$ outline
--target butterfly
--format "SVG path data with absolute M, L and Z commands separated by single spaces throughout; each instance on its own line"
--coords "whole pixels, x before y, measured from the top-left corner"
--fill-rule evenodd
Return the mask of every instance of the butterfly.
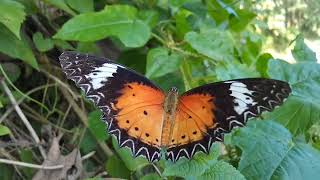
M 102 120 L 106 123 L 107 131 L 115 137 L 121 147 L 128 147 L 134 156 L 144 156 L 151 162 L 161 160 L 161 149 L 166 149 L 165 158 L 174 162 L 183 157 L 190 159 L 198 152 L 208 153 L 212 144 L 218 141 L 223 141 L 223 136 L 234 128 L 244 126 L 249 118 L 258 116 L 265 111 L 270 111 L 281 105 L 291 92 L 289 84 L 283 81 L 261 78 L 238 79 L 208 84 L 192 89 L 179 96 L 177 88 L 173 87 L 168 92 L 164 92 L 147 78 L 121 65 L 107 59 L 87 54 L 82 54 L 75 52 L 63 52 L 59 58 L 62 68 L 68 79 L 73 80 L 85 93 L 87 98 L 93 101 L 96 106 L 102 111 Z

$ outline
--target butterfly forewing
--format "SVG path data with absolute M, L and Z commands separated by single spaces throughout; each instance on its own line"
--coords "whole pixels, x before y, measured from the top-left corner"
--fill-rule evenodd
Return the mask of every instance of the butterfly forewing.
M 167 150 L 167 159 L 175 161 L 182 157 L 191 158 L 197 151 L 209 152 L 212 143 L 216 141 L 223 141 L 223 134 L 229 132 L 235 127 L 241 127 L 245 125 L 249 118 L 258 116 L 265 111 L 271 111 L 277 106 L 281 105 L 288 96 L 291 91 L 290 87 L 286 82 L 275 80 L 260 78 L 252 78 L 248 79 L 240 79 L 215 83 L 204 85 L 191 90 L 185 93 L 180 97 L 178 106 L 175 126 L 173 129 L 172 143 Z
M 159 140 L 161 136 L 161 128 L 163 112 L 162 106 L 164 99 L 164 93 L 150 81 L 144 77 L 122 66 L 104 58 L 100 58 L 86 54 L 81 54 L 74 52 L 64 52 L 59 58 L 63 70 L 69 79 L 73 80 L 85 93 L 88 98 L 92 100 L 95 104 L 104 113 L 102 118 L 108 125 L 108 132 L 115 136 L 118 142 L 121 147 L 129 147 L 135 156 L 143 155 L 150 161 L 155 161 L 160 159 L 160 147 Z

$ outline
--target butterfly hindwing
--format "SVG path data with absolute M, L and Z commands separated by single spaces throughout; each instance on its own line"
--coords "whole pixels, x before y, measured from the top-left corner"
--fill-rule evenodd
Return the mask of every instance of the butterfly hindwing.
M 223 141 L 223 134 L 229 132 L 235 127 L 240 127 L 244 126 L 249 118 L 258 116 L 265 111 L 271 111 L 277 106 L 281 105 L 288 96 L 291 91 L 290 87 L 286 82 L 275 80 L 260 78 L 250 78 L 248 79 L 240 79 L 215 83 L 204 85 L 188 91 L 181 96 L 179 101 L 175 126 L 173 132 L 172 141 L 176 141 L 179 137 L 181 142 L 172 143 L 167 150 L 167 159 L 175 161 L 182 157 L 191 158 L 197 151 L 209 152 L 212 143 L 216 141 Z M 178 127 L 185 123 L 186 128 Z M 188 143 L 181 140 L 186 139 Z M 187 139 L 184 135 L 188 135 Z
M 162 120 L 162 105 L 164 98 L 164 93 L 150 81 L 146 78 L 122 66 L 104 58 L 100 58 L 86 54 L 81 54 L 74 52 L 64 52 L 59 58 L 63 70 L 69 79 L 73 80 L 85 93 L 103 113 L 102 119 L 108 124 L 108 132 L 114 135 L 121 147 L 129 147 L 135 156 L 143 155 L 150 161 L 155 161 L 160 159 L 160 144 L 156 141 L 161 135 L 160 128 L 156 128 L 153 125 L 161 126 Z

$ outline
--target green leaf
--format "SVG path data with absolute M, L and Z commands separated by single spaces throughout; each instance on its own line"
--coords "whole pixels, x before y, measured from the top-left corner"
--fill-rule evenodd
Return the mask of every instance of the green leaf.
M 0 136 L 2 136 L 10 134 L 11 132 L 9 128 L 5 126 L 0 124 Z
M 163 89 L 165 93 L 166 92 L 172 87 L 174 87 L 178 88 L 179 92 L 183 93 L 185 90 L 184 83 L 182 77 L 182 73 L 181 75 L 180 71 L 176 71 L 157 78 L 153 78 L 152 81 L 161 87 L 162 91 Z
M 0 175 L 0 179 L 3 180 L 12 180 L 12 176 L 13 178 L 14 176 L 16 172 L 16 171 L 12 165 L 9 165 L 1 163 L 0 166 L 1 171 Z
M 140 20 L 141 20 L 147 24 L 152 28 L 156 26 L 158 22 L 159 18 L 159 16 L 160 16 L 158 12 L 153 10 L 139 10 L 138 16 Z
M 107 161 L 106 166 L 106 170 L 112 177 L 119 178 L 129 179 L 130 175 L 130 173 L 129 169 L 127 169 L 123 162 L 115 155 L 112 155 Z
M 33 154 L 32 154 L 33 152 L 29 149 L 21 149 L 19 152 L 20 158 L 22 162 L 30 163 L 34 163 L 33 158 Z M 22 169 L 24 173 L 27 177 L 29 179 L 31 179 L 35 172 L 36 172 L 35 169 L 24 167 Z
M 55 45 L 56 46 L 61 48 L 65 50 L 74 50 L 76 49 L 67 42 L 59 39 L 52 39 Z
M 236 32 L 240 32 L 244 30 L 247 26 L 256 16 L 256 14 L 246 9 L 238 9 L 240 10 L 236 10 L 236 12 L 237 16 L 234 15 L 230 16 L 229 23 L 230 25 L 230 29 Z
M 145 166 L 149 164 L 149 163 L 146 159 L 146 158 L 139 156 L 141 157 L 138 157 L 134 158 L 129 148 L 120 148 L 118 144 L 116 139 L 114 138 L 112 138 L 112 142 L 113 146 L 117 152 L 119 156 L 124 163 L 126 168 L 127 168 L 131 171 L 136 171 L 136 170 Z
M 229 61 L 233 59 L 234 44 L 231 35 L 228 31 L 223 31 L 216 29 L 212 29 L 212 30 L 204 32 L 199 33 L 195 32 L 190 32 L 186 34 L 185 39 L 192 47 L 194 49 L 199 52 L 199 53 L 218 61 L 229 60 Z
M 136 71 L 142 74 L 145 74 L 146 68 L 146 53 L 144 49 L 131 49 L 131 50 L 123 52 L 121 54 L 117 61 L 118 62 L 123 65 Z
M 33 34 L 33 42 L 34 42 L 37 49 L 41 52 L 45 52 L 53 48 L 54 46 L 54 44 L 50 38 L 44 38 L 42 34 L 39 32 L 35 32 L 37 33 Z
M 281 107 L 276 109 L 271 113 L 265 114 L 265 117 L 275 119 L 279 122 L 286 126 L 294 135 L 305 133 L 307 129 L 309 129 L 314 122 L 319 122 L 320 116 L 320 64 L 309 62 L 300 63 L 294 64 L 290 64 L 280 60 L 270 60 L 269 62 L 268 73 L 271 78 L 282 80 L 287 82 L 291 85 L 292 91 L 292 95 L 290 95 L 288 99 Z
M 3 105 L 0 99 L 0 108 L 3 108 Z
M 297 62 L 309 61 L 316 62 L 317 62 L 316 55 L 317 54 L 313 51 L 305 44 L 304 39 L 302 35 L 298 35 L 295 41 L 295 45 L 293 50 L 291 51 L 294 58 Z
M 269 60 L 273 59 L 273 56 L 272 55 L 268 53 L 263 53 L 265 54 L 261 54 L 258 58 L 257 62 L 256 63 L 256 68 L 257 70 L 262 76 L 263 77 L 267 78 L 268 76 L 268 66 Z
M 44 2 L 48 3 L 61 9 L 74 16 L 75 15 L 77 14 L 71 9 L 69 7 L 66 3 L 65 0 L 44 0 Z M 80 2 L 79 4 L 81 4 Z
M 92 0 L 81 0 L 81 4 L 79 1 L 80 0 L 66 0 L 69 6 L 75 10 L 81 13 L 91 12 L 94 11 L 94 1 Z
M 77 51 L 84 53 L 100 54 L 100 50 L 96 43 L 97 42 L 79 42 L 77 45 Z
M 123 44 L 128 47 L 140 47 L 144 45 L 149 39 L 151 35 L 151 31 L 149 27 L 146 23 L 142 21 L 137 18 L 137 11 L 134 7 L 125 5 L 111 5 L 113 6 L 108 6 L 103 10 L 99 12 L 87 13 L 79 15 L 71 19 L 63 25 L 63 26 L 54 37 L 55 38 L 66 40 L 89 41 L 96 41 L 110 36 L 114 36 L 120 39 Z
M 217 180 L 245 180 L 245 177 L 234 167 L 228 163 L 223 161 L 219 161 L 215 163 L 200 176 L 199 176 L 195 179 L 201 179 L 206 180 L 210 179 Z
M 106 124 L 101 120 L 102 112 L 99 110 L 95 110 L 97 111 L 93 111 L 88 114 L 88 127 L 90 131 L 94 136 L 97 140 L 101 142 L 106 140 L 108 137 L 108 135 L 106 131 Z
M 158 177 L 160 176 L 154 173 L 150 174 L 148 174 L 144 176 L 141 178 L 139 179 L 142 180 L 161 180 L 161 177 Z
M 81 152 L 85 154 L 91 152 L 91 151 L 95 151 L 97 148 L 97 142 L 95 138 L 91 132 L 92 131 L 86 131 L 81 142 L 80 146 Z
M 192 13 L 188 11 L 183 9 L 179 11 L 178 12 L 175 17 L 176 23 L 176 33 L 179 39 L 183 39 L 186 33 L 192 30 L 191 23 L 190 25 L 187 19 L 191 14 Z
M 7 28 L 0 24 L 0 40 L 1 38 L 0 45 L 0 52 L 1 52 L 15 58 L 21 59 L 21 60 L 30 65 L 36 69 L 38 69 L 38 64 L 34 56 L 32 51 L 28 45 L 23 38 L 20 40 L 10 32 Z
M 314 149 L 309 145 L 292 139 L 292 137 L 289 131 L 279 124 L 270 120 L 266 120 L 262 121 L 250 121 L 246 127 L 238 129 L 231 134 L 231 140 L 232 144 L 238 146 L 242 150 L 242 154 L 238 169 L 248 179 L 258 179 L 262 180 L 277 179 L 286 179 L 290 180 L 301 179 L 314 179 L 320 170 L 320 153 Z
M 233 10 L 232 6 L 228 6 L 222 1 L 214 1 L 208 0 L 206 1 L 207 3 L 208 13 L 211 17 L 211 18 L 215 20 L 216 24 L 218 24 L 218 25 L 228 20 L 228 17 L 231 15 L 237 16 L 236 12 Z
M 170 161 L 166 161 L 165 168 L 162 174 L 165 176 L 169 176 L 190 177 L 195 177 L 199 176 L 203 174 L 209 169 L 211 165 L 215 164 L 220 153 L 220 144 L 216 144 L 211 147 L 211 149 L 209 155 L 207 154 L 201 153 L 197 154 L 190 160 L 185 159 L 181 159 L 178 161 L 174 163 Z
M 261 75 L 254 69 L 250 68 L 244 64 L 241 64 L 235 61 L 236 62 L 228 63 L 222 63 L 218 64 L 216 68 L 215 67 L 217 79 L 222 81 L 227 80 L 233 79 L 246 78 L 258 77 Z
M 163 76 L 167 74 L 178 70 L 180 65 L 181 59 L 179 55 L 173 52 L 170 55 L 168 50 L 164 48 L 154 48 L 156 49 L 152 49 L 148 52 L 147 59 L 146 72 L 146 76 L 149 78 L 154 78 Z
M 4 71 L 7 75 L 11 82 L 14 82 L 20 77 L 21 73 L 20 67 L 14 63 L 2 63 L 1 65 Z M 1 75 L 3 76 L 1 71 L 0 74 Z
M 21 39 L 20 34 L 20 27 L 22 23 L 25 19 L 26 14 L 25 14 L 24 10 L 24 6 L 18 2 L 10 0 L 1 0 L 0 3 L 0 22 L 4 24 L 18 39 Z

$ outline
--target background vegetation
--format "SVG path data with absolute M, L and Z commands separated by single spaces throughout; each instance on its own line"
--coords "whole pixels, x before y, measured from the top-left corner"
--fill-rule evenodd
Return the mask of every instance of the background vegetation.
M 105 177 L 113 177 L 129 179 L 174 179 L 178 177 L 192 179 L 317 179 L 320 168 L 320 66 L 317 62 L 316 55 L 305 43 L 304 36 L 316 45 L 319 35 L 320 19 L 319 15 L 320 4 L 319 0 L 267 0 L 263 1 L 235 0 L 136 0 L 132 1 L 118 0 L 0 0 L 0 7 L 0 88 L 0 179 L 26 179 L 87 178 L 97 179 Z M 72 50 L 105 56 L 144 74 L 164 89 L 177 85 L 181 92 L 206 83 L 236 78 L 255 77 L 264 77 L 278 79 L 289 82 L 293 91 L 288 100 L 273 112 L 264 114 L 262 120 L 250 121 L 246 127 L 235 130 L 227 136 L 224 144 L 215 143 L 209 155 L 198 153 L 193 160 L 181 160 L 174 164 L 164 160 L 152 165 L 143 158 L 133 159 L 128 149 L 119 149 L 115 140 L 106 134 L 104 125 L 100 120 L 100 113 L 64 75 L 61 71 L 57 57 L 65 50 Z M 266 52 L 285 53 L 287 48 L 291 50 L 292 58 L 281 60 Z M 56 168 L 44 173 L 44 168 Z

